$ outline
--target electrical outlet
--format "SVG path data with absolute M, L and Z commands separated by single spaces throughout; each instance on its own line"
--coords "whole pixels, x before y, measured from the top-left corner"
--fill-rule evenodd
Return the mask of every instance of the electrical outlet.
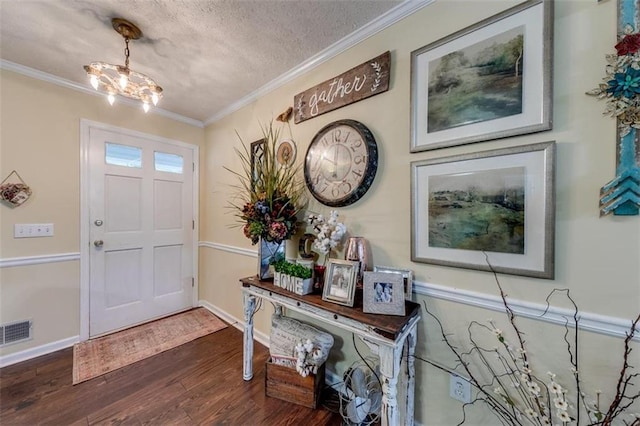
M 450 396 L 455 399 L 464 403 L 471 403 L 471 385 L 469 381 L 461 377 L 454 374 L 450 374 Z

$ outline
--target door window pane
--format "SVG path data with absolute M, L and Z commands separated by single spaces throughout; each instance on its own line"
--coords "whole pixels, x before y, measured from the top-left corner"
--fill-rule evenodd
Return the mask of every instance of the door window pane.
M 105 145 L 105 160 L 107 164 L 127 167 L 140 168 L 142 167 L 142 151 L 140 148 L 107 142 Z
M 160 152 L 154 152 L 155 168 L 156 171 L 166 172 L 182 174 L 183 172 L 183 157 L 179 155 L 172 154 Z

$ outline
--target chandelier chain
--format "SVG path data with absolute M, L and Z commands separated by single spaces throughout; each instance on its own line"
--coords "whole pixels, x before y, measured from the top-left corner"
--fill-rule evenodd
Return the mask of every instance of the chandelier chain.
M 127 37 L 125 37 L 125 45 L 126 43 L 125 50 L 125 68 L 128 69 L 129 69 L 129 57 L 130 53 L 129 48 L 129 38 Z

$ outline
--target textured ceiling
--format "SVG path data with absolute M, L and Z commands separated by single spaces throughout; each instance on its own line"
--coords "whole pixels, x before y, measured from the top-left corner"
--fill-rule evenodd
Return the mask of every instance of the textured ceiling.
M 130 20 L 142 30 L 144 38 L 130 42 L 130 65 L 133 70 L 149 75 L 164 88 L 164 97 L 158 107 L 203 122 L 383 14 L 402 1 L 395 0 L 223 0 L 0 0 L 0 55 L 2 59 L 90 87 L 82 66 L 95 60 L 119 64 L 124 63 L 124 40 L 111 26 L 111 18 L 120 17 Z

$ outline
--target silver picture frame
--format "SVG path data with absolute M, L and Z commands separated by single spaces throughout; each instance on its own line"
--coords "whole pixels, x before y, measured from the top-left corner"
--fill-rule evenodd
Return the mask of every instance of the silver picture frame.
M 549 130 L 552 124 L 553 0 L 530 0 L 411 52 L 411 153 Z
M 398 273 L 403 277 L 403 285 L 405 297 L 406 300 L 412 300 L 413 288 L 413 271 L 409 270 L 386 266 L 375 265 L 372 272 Z
M 353 307 L 354 303 L 357 276 L 359 269 L 359 261 L 352 261 L 336 259 L 329 259 L 324 279 L 325 277 L 322 300 L 343 305 Z
M 411 167 L 411 260 L 417 262 L 549 279 L 554 279 L 555 237 L 555 141 L 411 162 Z
M 394 272 L 365 272 L 363 283 L 363 312 L 367 313 L 405 316 L 405 303 L 404 280 L 401 274 Z

